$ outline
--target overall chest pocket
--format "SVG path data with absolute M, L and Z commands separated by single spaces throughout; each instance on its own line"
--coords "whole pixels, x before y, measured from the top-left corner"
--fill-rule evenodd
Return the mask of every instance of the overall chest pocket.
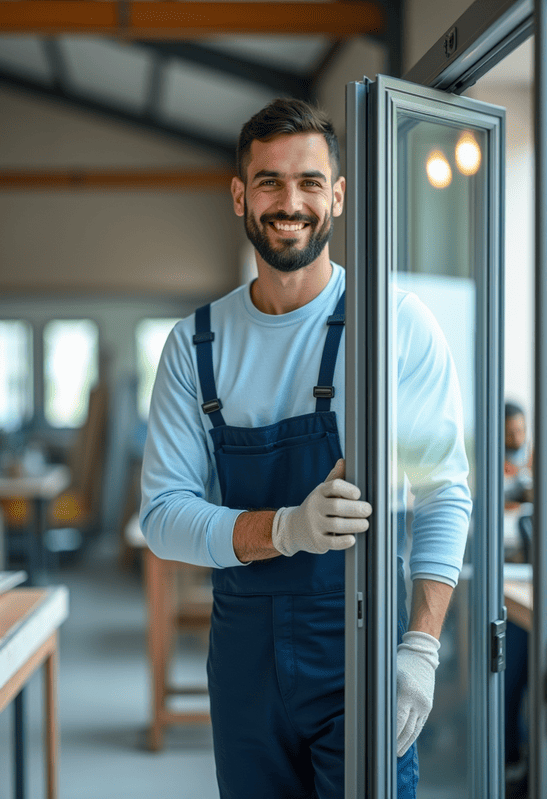
M 215 449 L 215 457 L 224 506 L 236 509 L 277 509 L 281 507 L 299 505 L 316 486 L 324 480 L 341 454 L 338 434 L 324 430 L 272 441 L 244 446 L 223 443 Z
M 278 440 L 258 445 L 250 445 L 252 446 L 224 444 L 219 447 L 222 452 L 228 455 L 267 455 L 273 453 L 278 450 L 290 449 L 304 444 L 308 444 L 312 445 L 316 442 L 327 437 L 330 433 L 323 431 L 319 432 L 295 436 L 288 439 Z

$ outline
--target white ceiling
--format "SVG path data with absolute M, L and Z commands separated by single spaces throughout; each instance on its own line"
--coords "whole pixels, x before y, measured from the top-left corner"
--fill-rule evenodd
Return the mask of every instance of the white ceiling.
M 58 36 L 50 48 L 48 41 L 36 36 L 0 36 L 0 71 L 23 88 L 22 81 L 56 92 L 62 91 L 76 106 L 78 100 L 92 102 L 96 107 L 129 115 L 129 122 L 139 123 L 138 117 L 147 114 L 158 127 L 162 124 L 181 129 L 181 134 L 215 137 L 226 145 L 237 140 L 242 119 L 247 119 L 275 97 L 290 93 L 294 83 L 285 81 L 284 74 L 301 86 L 303 80 L 310 79 L 333 44 L 328 36 L 238 36 L 218 35 L 190 43 L 201 51 L 198 58 L 187 51 L 174 53 L 168 49 L 159 55 L 152 43 L 122 42 L 109 38 L 86 36 Z M 220 63 L 214 52 L 227 56 L 229 61 Z
M 243 120 L 248 119 L 276 97 L 276 92 L 251 82 L 234 78 L 196 64 L 182 64 L 173 58 L 165 69 L 164 88 L 159 110 L 161 116 L 197 130 L 204 127 L 220 137 L 237 139 Z

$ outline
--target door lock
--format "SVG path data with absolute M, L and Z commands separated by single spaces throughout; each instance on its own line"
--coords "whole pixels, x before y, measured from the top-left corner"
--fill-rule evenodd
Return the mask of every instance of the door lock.
M 502 612 L 502 619 L 495 621 L 491 623 L 491 672 L 498 673 L 506 669 L 506 640 L 507 618 L 507 610 L 504 605 Z
M 357 627 L 364 627 L 364 617 L 363 596 L 363 592 L 357 592 Z

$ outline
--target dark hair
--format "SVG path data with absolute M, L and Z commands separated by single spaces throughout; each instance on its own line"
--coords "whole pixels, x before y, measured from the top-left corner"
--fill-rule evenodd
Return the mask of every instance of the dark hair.
M 273 101 L 256 114 L 243 126 L 239 137 L 236 154 L 237 173 L 241 180 L 245 181 L 246 177 L 247 159 L 253 140 L 266 141 L 278 135 L 285 134 L 308 133 L 319 133 L 323 135 L 328 147 L 334 181 L 338 178 L 340 171 L 340 164 L 339 143 L 333 126 L 326 113 L 317 106 L 297 99 L 286 99 L 280 98 Z
M 505 420 L 510 419 L 515 417 L 519 415 L 524 415 L 524 411 L 519 405 L 509 402 L 505 402 Z

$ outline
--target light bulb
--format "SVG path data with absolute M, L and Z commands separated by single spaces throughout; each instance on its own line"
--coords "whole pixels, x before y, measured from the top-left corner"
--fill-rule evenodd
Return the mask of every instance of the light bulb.
M 461 135 L 456 146 L 455 153 L 456 164 L 460 172 L 466 176 L 470 176 L 476 174 L 480 166 L 482 157 L 480 148 L 473 134 L 468 131 L 464 131 Z
M 447 159 L 440 150 L 433 150 L 429 156 L 426 165 L 426 170 L 429 181 L 431 185 L 437 188 L 444 188 L 451 184 L 452 177 L 452 171 Z

